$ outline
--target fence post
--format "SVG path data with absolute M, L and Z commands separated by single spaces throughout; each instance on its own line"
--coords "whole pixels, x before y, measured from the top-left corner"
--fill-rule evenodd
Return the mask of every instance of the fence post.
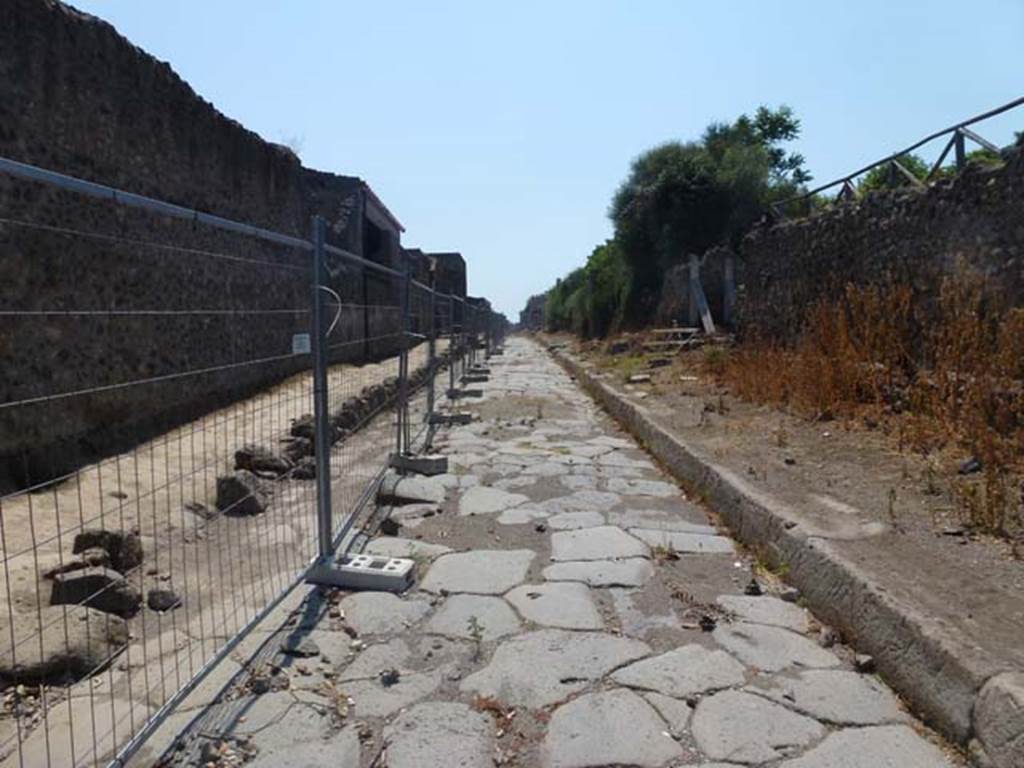
M 735 258 L 731 251 L 724 257 L 723 276 L 723 324 L 729 327 L 733 327 L 735 320 L 736 293 L 735 270 Z
M 705 332 L 712 335 L 715 331 L 714 325 L 700 278 L 700 260 L 696 254 L 689 254 L 689 267 L 690 325 L 693 326 L 699 319 Z
M 403 456 L 408 449 L 408 357 L 410 286 L 410 275 L 408 259 L 403 258 L 400 294 L 400 305 L 401 309 L 399 367 L 396 417 L 396 456 Z
M 324 292 L 323 287 L 326 282 L 325 253 L 324 249 L 325 223 L 321 216 L 314 216 L 312 222 L 313 263 L 311 348 L 313 367 L 314 411 L 314 437 L 316 472 L 316 506 L 318 526 L 319 554 L 322 561 L 329 560 L 333 554 L 330 461 L 331 440 L 330 435 L 327 369 L 327 348 Z
M 689 298 L 688 305 L 688 325 L 692 327 L 697 326 L 699 322 L 699 308 L 694 288 L 694 284 L 700 280 L 699 273 L 700 269 L 698 257 L 694 254 L 690 254 L 688 258 L 688 294 Z
M 427 411 L 426 420 L 429 425 L 434 414 L 435 404 L 436 344 L 437 335 L 436 328 L 436 299 L 435 286 L 436 282 L 434 270 L 431 268 L 430 277 L 429 312 L 430 316 L 428 347 L 428 366 Z
M 455 336 L 455 299 L 454 295 L 449 295 L 449 354 L 448 358 L 449 380 L 449 384 L 448 391 L 451 400 L 451 394 L 455 388 L 455 358 L 457 351 Z
M 955 162 L 957 170 L 961 170 L 964 166 L 966 162 L 966 155 L 964 133 L 958 129 L 955 131 L 954 136 Z

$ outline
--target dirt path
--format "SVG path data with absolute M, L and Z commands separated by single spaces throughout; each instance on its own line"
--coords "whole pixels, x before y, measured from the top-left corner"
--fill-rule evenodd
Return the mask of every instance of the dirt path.
M 495 360 L 482 398 L 472 407 L 481 420 L 443 432 L 434 444 L 450 458 L 449 474 L 421 482 L 447 491 L 443 504 L 412 504 L 391 509 L 400 536 L 373 539 L 369 552 L 417 558 L 421 579 L 408 594 L 310 592 L 289 619 L 257 632 L 249 646 L 260 651 L 229 691 L 188 729 L 174 762 L 184 765 L 201 756 L 225 766 L 245 754 L 256 767 L 290 764 L 352 768 L 450 765 L 489 768 L 495 765 L 594 768 L 608 765 L 805 768 L 937 768 L 962 765 L 960 759 L 905 711 L 898 698 L 813 619 L 773 576 L 757 571 L 752 560 L 577 388 L 535 343 L 515 338 Z M 195 712 L 181 714 L 183 727 Z

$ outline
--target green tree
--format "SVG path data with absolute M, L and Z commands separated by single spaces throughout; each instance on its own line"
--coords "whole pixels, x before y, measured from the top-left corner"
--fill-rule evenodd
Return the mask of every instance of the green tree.
M 547 294 L 545 323 L 548 330 L 566 330 L 588 338 L 603 337 L 621 327 L 632 284 L 631 270 L 623 257 L 621 249 L 613 239 L 593 249 L 585 266 L 575 270 L 553 287 Z
M 614 196 L 609 213 L 615 227 L 616 238 L 632 269 L 636 288 L 643 294 L 654 288 L 665 269 L 687 253 L 703 251 L 720 240 L 729 220 L 730 208 L 728 192 L 720 184 L 713 158 L 701 144 L 669 142 L 646 152 L 633 162 L 630 173 Z
M 856 186 L 861 194 L 877 190 L 898 187 L 906 187 L 912 185 L 912 181 L 899 171 L 892 172 L 888 163 L 874 168 L 864 175 Z M 897 159 L 898 163 L 920 181 L 924 182 L 930 170 L 928 163 L 919 156 L 914 154 L 902 154 Z
M 798 137 L 801 125 L 787 106 L 776 109 L 761 107 L 752 116 L 742 115 L 732 123 L 715 123 L 707 127 L 700 142 L 668 142 L 642 154 L 633 163 L 628 176 L 615 193 L 608 213 L 615 227 L 615 237 L 631 269 L 633 291 L 629 312 L 635 319 L 656 301 L 662 273 L 690 253 L 701 253 L 713 245 L 739 238 L 763 213 L 768 203 L 796 193 L 810 178 L 801 155 L 789 152 L 781 145 Z
M 789 185 L 799 186 L 811 181 L 811 176 L 804 167 L 805 159 L 801 154 L 788 152 L 782 145 L 799 137 L 801 124 L 787 105 L 774 110 L 761 105 L 752 117 L 741 115 L 733 124 L 713 123 L 705 130 L 702 140 L 703 144 L 719 162 L 737 148 L 755 148 L 763 151 L 765 157 L 757 162 L 767 162 L 768 176 L 767 188 L 785 194 Z

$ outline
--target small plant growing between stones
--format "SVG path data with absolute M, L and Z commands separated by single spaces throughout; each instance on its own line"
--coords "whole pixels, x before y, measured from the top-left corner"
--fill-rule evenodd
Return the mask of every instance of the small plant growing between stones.
M 905 531 L 898 519 L 896 508 L 897 493 L 895 488 L 890 488 L 888 494 L 888 516 L 893 529 L 898 533 L 905 533 Z
M 419 579 L 425 574 L 430 564 L 430 558 L 425 553 L 416 551 L 410 543 L 406 557 L 414 562 L 414 572 Z
M 661 563 L 676 561 L 680 560 L 680 556 L 670 541 L 667 539 L 661 543 L 654 546 L 652 551 L 655 561 L 660 564 Z
M 707 370 L 715 375 L 720 375 L 724 373 L 729 359 L 728 351 L 722 347 L 718 346 L 705 347 L 704 358 L 704 364 Z
M 939 484 L 935 466 L 933 461 L 929 461 L 925 468 L 925 486 L 924 490 L 925 494 L 932 496 L 937 496 L 941 494 L 941 488 Z
M 780 448 L 786 448 L 788 445 L 788 439 L 787 434 L 781 423 L 774 433 L 775 437 L 776 446 Z
M 467 626 L 470 637 L 474 644 L 474 650 L 473 657 L 474 661 L 478 661 L 481 655 L 482 643 L 485 628 L 475 615 L 471 615 L 468 620 Z

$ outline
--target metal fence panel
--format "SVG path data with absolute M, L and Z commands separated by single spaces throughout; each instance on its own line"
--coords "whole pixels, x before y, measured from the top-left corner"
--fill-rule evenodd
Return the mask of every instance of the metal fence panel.
M 0 278 L 9 286 L 0 305 L 0 335 L 7 377 L 0 409 L 0 483 L 0 626 L 8 645 L 0 654 L 0 767 L 102 765 L 135 749 L 195 683 L 316 564 L 332 562 L 395 452 L 413 452 L 428 444 L 438 377 L 453 391 L 491 332 L 492 314 L 412 279 L 408 273 L 370 262 L 325 242 L 324 221 L 314 219 L 308 239 L 274 232 L 0 159 Z M 361 300 L 343 287 L 362 280 Z M 39 260 L 27 271 L 13 254 Z

